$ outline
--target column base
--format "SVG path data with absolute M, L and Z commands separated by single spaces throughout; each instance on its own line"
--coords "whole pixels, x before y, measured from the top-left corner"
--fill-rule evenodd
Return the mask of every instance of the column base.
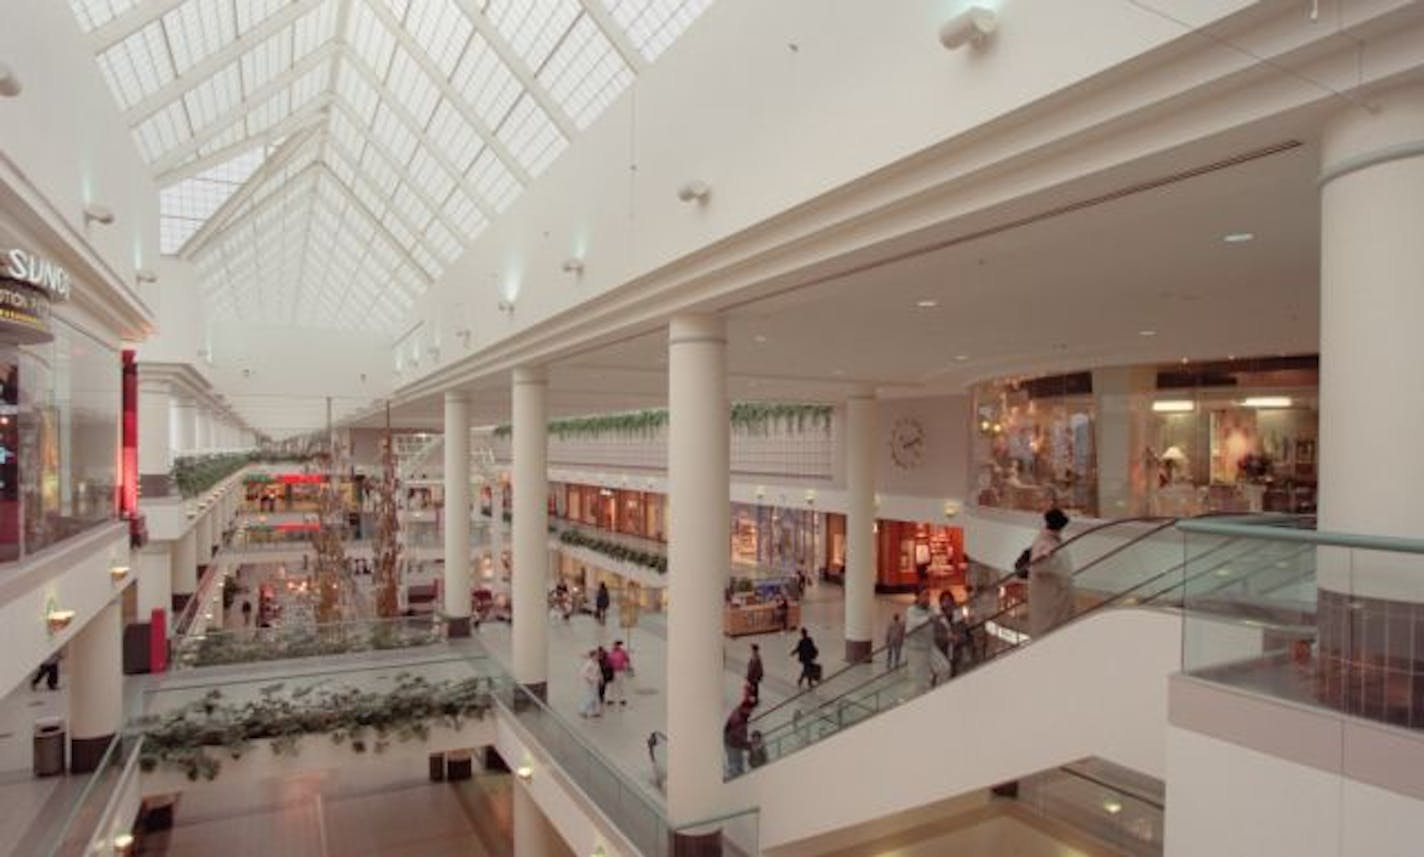
M 172 611 L 174 615 L 181 614 L 189 600 L 193 598 L 193 593 L 187 593 L 183 594 L 175 593 L 171 595 Z
M 1019 782 L 1015 780 L 996 785 L 990 788 L 992 794 L 997 797 L 1017 799 L 1019 792 Z
M 845 644 L 845 660 L 849 663 L 867 663 L 871 660 L 872 650 L 871 640 L 852 640 L 846 639 Z
M 670 854 L 674 857 L 721 857 L 723 850 L 722 834 L 719 828 L 708 832 L 694 834 L 675 831 L 670 832 Z
M 471 620 L 469 616 L 463 617 L 447 617 L 447 636 L 450 638 L 467 638 L 471 636 Z
M 525 683 L 521 685 L 530 695 L 535 697 L 546 704 L 548 700 L 547 691 L 547 682 L 534 682 L 532 683 Z M 526 697 L 516 693 L 515 700 L 515 707 L 517 711 L 523 706 L 529 704 Z
M 87 773 L 96 770 L 114 738 L 114 733 L 102 736 L 89 738 L 72 738 L 70 744 L 70 773 Z

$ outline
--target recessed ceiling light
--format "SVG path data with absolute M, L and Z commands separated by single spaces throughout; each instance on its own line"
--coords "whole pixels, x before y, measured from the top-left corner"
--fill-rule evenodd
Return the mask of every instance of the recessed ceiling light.
M 831 374 L 836 377 L 841 377 L 845 375 L 845 371 L 842 369 L 836 368 L 833 369 Z
M 1157 400 L 1152 403 L 1152 410 L 1157 413 L 1178 413 L 1191 412 L 1195 410 L 1195 402 L 1191 400 Z
M 754 336 L 754 341 L 758 344 L 763 344 L 767 342 L 767 336 L 759 334 Z
M 965 354 L 958 354 L 954 356 L 954 360 L 958 362 L 964 362 L 970 359 L 969 355 Z
M 1152 337 L 1157 335 L 1157 331 L 1150 329 L 1143 329 L 1138 332 L 1140 336 L 1145 337 Z
M 1225 243 L 1232 244 L 1236 244 L 1248 242 L 1254 239 L 1254 233 L 1248 232 L 1236 232 L 1224 235 L 1222 239 Z
M 1242 403 L 1245 407 L 1264 408 L 1289 408 L 1292 404 L 1292 398 L 1285 396 L 1257 396 L 1246 398 Z
M 921 299 L 915 304 L 919 308 L 933 308 L 937 307 L 939 302 L 933 299 Z
M 1183 365 L 1189 364 L 1190 361 L 1188 357 L 1182 357 L 1180 361 Z

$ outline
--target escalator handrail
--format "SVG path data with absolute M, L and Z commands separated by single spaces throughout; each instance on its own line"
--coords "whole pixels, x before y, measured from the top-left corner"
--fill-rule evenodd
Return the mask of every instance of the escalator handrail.
M 1111 527 L 1127 524 L 1154 524 L 1150 529 L 1135 536 L 1085 565 L 1072 572 L 1075 577 L 1128 548 L 1177 524 L 1178 518 L 1155 516 L 1145 516 L 1121 519 L 1097 525 L 1075 535 L 1035 562 L 1042 562 L 1073 544 L 1083 537 Z M 790 697 L 752 718 L 751 723 L 762 721 L 773 713 L 812 693 L 815 688 L 809 688 Z M 1021 606 L 1017 603 L 1004 608 L 968 626 L 967 631 L 971 633 L 1006 615 Z M 864 665 L 865 661 L 847 665 L 829 675 L 820 683 L 824 683 Z M 932 632 L 932 623 L 926 623 L 906 634 L 907 639 L 915 634 Z M 997 588 L 1017 576 L 1017 572 L 1009 572 L 994 582 L 993 586 Z M 885 651 L 886 646 L 872 649 L 865 662 L 873 662 L 877 656 Z M 867 683 L 861 682 L 825 703 L 858 690 Z M 867 681 L 874 681 L 878 675 Z

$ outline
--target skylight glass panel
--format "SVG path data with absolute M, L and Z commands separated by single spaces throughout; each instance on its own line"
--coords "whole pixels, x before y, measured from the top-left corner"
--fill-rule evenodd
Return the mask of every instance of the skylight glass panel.
M 340 144 L 346 152 L 355 155 L 363 151 L 365 144 L 365 136 L 362 130 L 352 121 L 348 112 L 344 110 L 338 110 L 333 113 L 330 122 L 329 129 L 331 137 Z
M 246 92 L 252 92 L 289 69 L 293 63 L 292 50 L 292 40 L 289 32 L 284 30 L 267 39 L 243 55 L 240 60 L 243 86 Z
M 105 24 L 125 13 L 135 5 L 135 0 L 71 0 L 71 6 L 82 31 L 87 32 Z
M 291 112 L 289 91 L 283 90 L 248 113 L 246 121 L 248 136 L 254 136 L 261 133 L 289 116 Z
M 204 128 L 233 108 L 242 98 L 240 63 L 233 62 L 189 90 L 182 98 L 194 132 Z
M 256 149 L 194 177 L 160 190 L 160 251 L 166 254 L 176 253 L 181 247 L 247 180 L 260 166 L 266 155 L 262 149 Z
M 128 109 L 174 79 L 173 67 L 165 41 L 161 25 L 155 21 L 99 54 L 97 60 L 104 76 L 122 109 Z
M 524 89 L 515 76 L 480 35 L 476 35 L 471 41 L 450 82 L 488 127 L 498 127 Z
M 386 82 L 391 93 L 416 120 L 422 129 L 428 122 L 439 96 L 438 89 L 407 51 L 397 47 L 393 57 L 390 73 Z
M 477 205 L 463 190 L 456 188 L 446 202 L 443 210 L 446 216 L 458 229 L 460 238 L 467 243 L 485 226 L 485 219 Z
M 350 66 L 349 62 L 342 62 L 337 77 L 337 93 L 353 110 L 363 123 L 369 123 L 373 117 L 380 99 L 377 92 L 358 71 Z
M 711 4 L 713 0 L 593 0 L 603 3 L 615 21 L 627 34 L 630 40 L 649 62 L 653 61 L 677 39 Z
M 298 60 L 325 44 L 334 36 L 338 14 L 337 0 L 326 0 L 320 6 L 299 18 L 293 25 L 292 36 L 294 60 Z
M 236 15 L 236 23 L 239 35 L 245 33 L 278 11 L 286 4 L 289 0 L 243 0 L 234 4 Z
M 371 131 L 373 135 L 402 166 L 408 162 L 416 146 L 416 138 L 400 121 L 388 106 L 383 101 L 378 107 Z
M 499 212 L 504 211 L 519 195 L 521 188 L 516 179 L 490 149 L 486 148 L 476 159 L 468 174 L 476 189 L 482 194 L 490 207 Z
M 154 114 L 136 128 L 134 133 L 139 142 L 141 151 L 150 163 L 156 160 L 165 152 L 191 137 L 182 100 L 171 103 Z
M 419 233 L 427 228 L 433 218 L 433 214 L 405 184 L 398 186 L 392 198 L 393 207 L 403 215 L 409 225 Z
M 505 123 L 497 130 L 497 134 L 531 176 L 538 176 L 568 143 L 544 112 L 528 94 L 519 99 Z
M 633 75 L 597 24 L 588 15 L 581 15 L 538 75 L 539 82 L 544 85 L 554 99 L 573 119 L 580 129 L 586 128 L 633 80 Z
M 291 89 L 291 111 L 295 112 L 321 94 L 326 87 L 329 79 L 329 70 L 327 64 L 322 64 L 304 74 L 293 83 Z
M 364 0 L 353 0 L 351 8 L 348 40 L 350 50 L 382 79 L 388 68 L 395 45 L 395 38 L 367 6 Z
M 488 16 L 513 49 L 524 61 L 529 68 L 537 73 L 581 11 L 579 0 L 490 0 L 485 8 Z
M 221 132 L 209 138 L 199 147 L 198 152 L 199 156 L 207 156 L 238 142 L 246 137 L 246 124 L 244 119 L 239 119 Z
M 427 129 L 427 134 L 445 157 L 452 163 L 456 170 L 462 173 L 468 169 L 483 145 L 483 141 L 452 105 L 447 100 L 442 100 L 437 107 Z
M 443 270 L 443 266 L 454 262 L 462 248 L 461 244 L 451 232 L 437 220 L 430 224 L 425 234 L 426 242 L 436 253 L 442 265 L 436 271 Z
M 175 71 L 180 76 L 207 56 L 219 50 L 237 38 L 234 4 L 229 0 L 189 0 L 164 16 L 162 20 Z
M 432 201 L 438 204 L 443 202 L 454 188 L 455 182 L 451 177 L 438 163 L 424 146 L 418 148 L 407 168 L 407 172 Z
M 422 0 L 412 5 L 404 20 L 404 27 L 424 49 L 436 65 L 447 78 L 452 74 L 463 51 L 473 32 L 473 25 L 451 0 Z

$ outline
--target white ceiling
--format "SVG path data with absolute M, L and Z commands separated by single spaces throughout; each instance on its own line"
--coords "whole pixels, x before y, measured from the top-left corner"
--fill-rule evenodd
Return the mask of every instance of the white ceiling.
M 392 332 L 412 303 L 649 64 L 683 33 L 713 0 L 69 0 L 140 151 L 160 183 L 161 247 L 193 259 L 212 314 L 243 321 Z
M 1308 352 L 1318 349 L 1319 214 L 1316 147 L 1308 142 L 1275 154 L 1099 202 L 1103 188 L 1134 188 L 1147 176 L 1170 176 L 1207 158 L 1204 153 L 1178 152 L 1158 163 L 1129 165 L 1116 175 L 1094 177 L 1091 189 L 1062 188 L 1057 198 L 1096 200 L 1091 204 L 969 240 L 957 241 L 777 294 L 753 294 L 722 308 L 728 320 L 730 389 L 734 398 L 837 402 L 856 386 L 875 385 L 883 396 L 957 392 L 974 380 L 1006 374 L 1076 370 L 1104 365 Z M 550 409 L 555 416 L 662 405 L 667 391 L 665 331 L 631 332 L 625 341 L 571 355 L 551 366 Z M 475 423 L 496 423 L 509 419 L 508 379 L 489 379 L 470 386 Z M 438 399 L 401 405 L 397 424 L 438 429 L 442 417 Z M 1227 243 L 1224 235 L 1251 232 L 1250 242 Z

